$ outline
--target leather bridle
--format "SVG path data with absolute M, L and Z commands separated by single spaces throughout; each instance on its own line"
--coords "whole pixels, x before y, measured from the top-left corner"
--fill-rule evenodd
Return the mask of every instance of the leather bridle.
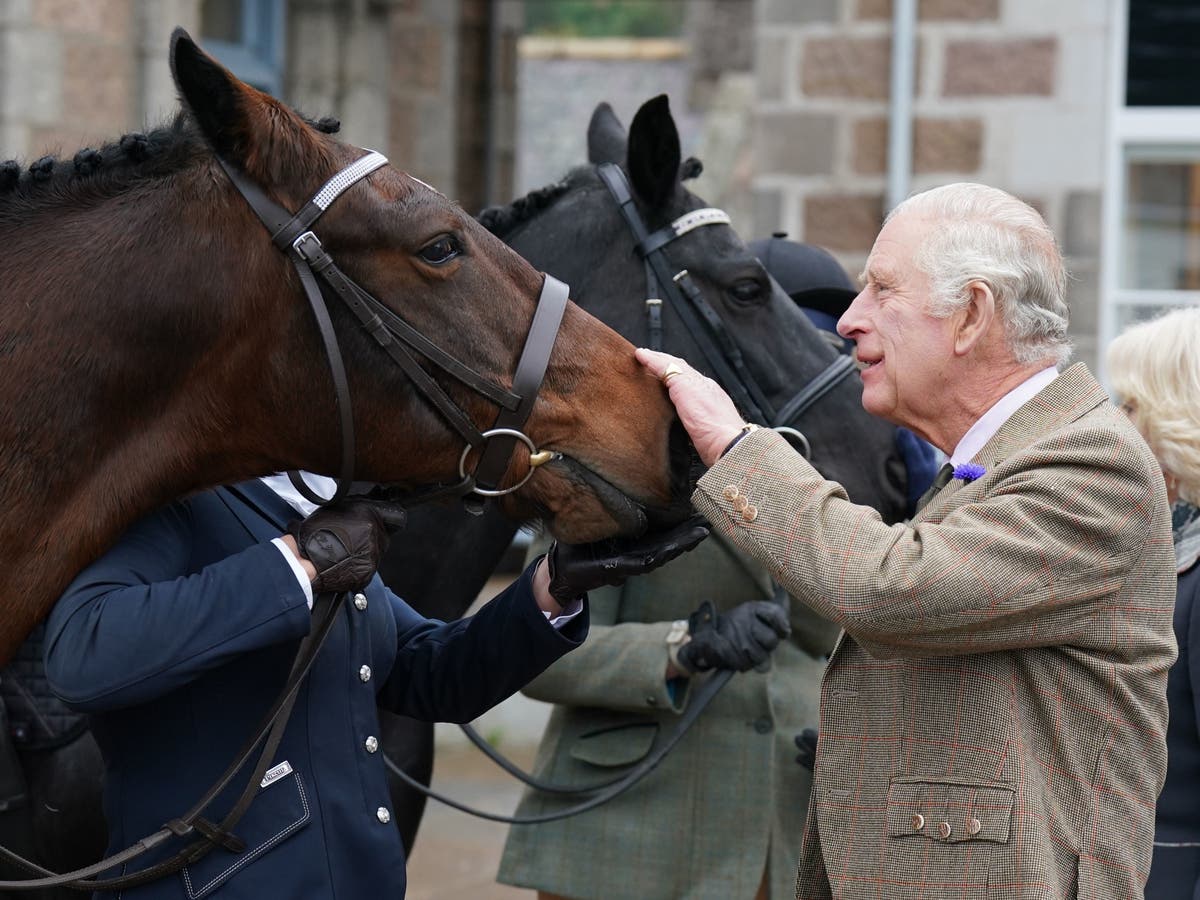
M 742 352 L 726 328 L 722 319 L 706 300 L 686 269 L 674 273 L 664 251 L 671 242 L 699 227 L 730 224 L 730 217 L 720 209 L 704 208 L 687 213 L 663 228 L 650 234 L 638 209 L 624 171 L 616 163 L 603 163 L 598 168 L 599 176 L 616 202 L 635 241 L 637 251 L 644 261 L 647 275 L 647 313 L 650 349 L 662 350 L 661 305 L 664 297 L 684 324 L 717 380 L 749 421 L 771 427 L 783 434 L 807 457 L 811 457 L 811 447 L 805 435 L 792 424 L 857 368 L 852 357 L 840 355 L 776 411 L 746 365 Z
M 687 328 L 716 377 L 749 420 L 766 424 L 783 434 L 806 458 L 812 455 L 807 437 L 791 424 L 855 370 L 853 358 L 839 354 L 836 359 L 776 411 L 746 366 L 743 355 L 722 321 L 684 269 L 674 274 L 664 251 L 671 242 L 699 227 L 732 224 L 728 214 L 710 206 L 688 212 L 663 228 L 650 234 L 637 208 L 624 171 L 614 163 L 600 164 L 598 173 L 618 205 L 646 266 L 647 294 L 646 307 L 650 349 L 662 350 L 662 296 L 666 298 Z M 412 789 L 461 811 L 483 819 L 511 824 L 539 824 L 574 816 L 604 804 L 632 788 L 659 766 L 734 673 L 727 670 L 713 673 L 695 692 L 686 712 L 667 735 L 657 738 L 648 753 L 635 765 L 614 776 L 581 786 L 558 784 L 538 778 L 521 769 L 490 745 L 470 724 L 460 726 L 467 738 L 496 764 L 534 790 L 576 799 L 574 804 L 552 812 L 520 816 L 495 813 L 471 807 L 420 783 L 384 754 L 385 766 Z M 786 608 L 789 601 L 783 589 L 776 584 L 773 600 Z
M 217 160 L 268 231 L 275 246 L 285 253 L 296 269 L 319 328 L 334 385 L 342 439 L 339 484 L 332 498 L 317 496 L 294 471 L 288 474 L 295 488 L 311 502 L 321 505 L 343 498 L 353 480 L 355 444 L 350 395 L 342 357 L 325 300 L 331 295 L 341 300 L 380 347 L 404 370 L 418 390 L 467 443 L 459 459 L 458 482 L 416 495 L 417 503 L 448 495 L 494 497 L 510 493 L 522 487 L 545 457 L 522 431 L 540 389 L 568 299 L 568 286 L 546 274 L 535 312 L 510 389 L 489 380 L 436 345 L 346 275 L 335 264 L 312 229 L 317 220 L 346 189 L 388 162 L 381 153 L 370 151 L 333 177 L 294 216 L 266 196 L 260 187 L 223 159 Z M 417 363 L 413 351 L 501 409 L 491 429 L 480 430 L 440 384 Z M 499 486 L 517 442 L 527 445 L 534 462 L 522 480 L 503 489 Z M 465 472 L 467 456 L 472 447 L 482 452 L 474 473 Z

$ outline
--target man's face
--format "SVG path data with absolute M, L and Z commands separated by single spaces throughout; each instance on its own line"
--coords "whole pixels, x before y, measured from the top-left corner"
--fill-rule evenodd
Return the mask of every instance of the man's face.
M 931 292 L 930 278 L 917 267 L 914 260 L 928 223 L 912 214 L 901 214 L 886 224 L 874 243 L 864 274 L 865 285 L 838 323 L 838 333 L 854 341 L 862 372 L 864 409 L 874 414 L 928 437 L 937 431 L 928 426 L 937 421 L 945 401 L 953 355 L 953 317 L 938 319 L 926 312 Z

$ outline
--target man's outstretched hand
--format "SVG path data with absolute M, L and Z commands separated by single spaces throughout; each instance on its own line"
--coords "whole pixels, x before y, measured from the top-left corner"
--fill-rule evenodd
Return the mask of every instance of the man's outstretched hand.
M 620 585 L 630 577 L 651 571 L 698 545 L 711 531 L 709 524 L 703 517 L 696 516 L 669 530 L 631 539 L 614 539 L 587 544 L 572 545 L 553 542 L 547 554 L 550 595 L 562 606 L 567 606 L 587 591 L 604 586 Z

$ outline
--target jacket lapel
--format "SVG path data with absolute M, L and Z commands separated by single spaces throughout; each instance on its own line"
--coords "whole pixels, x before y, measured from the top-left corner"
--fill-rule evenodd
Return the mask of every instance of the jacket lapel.
M 984 478 L 1007 458 L 1031 444 L 1043 435 L 1067 422 L 1075 421 L 1109 399 L 1107 394 L 1082 363 L 1077 363 L 1063 372 L 1041 391 L 1020 407 L 1001 427 L 972 460 L 985 468 Z M 914 518 L 914 522 L 922 521 L 950 505 L 953 497 L 965 484 L 956 478 L 939 492 Z

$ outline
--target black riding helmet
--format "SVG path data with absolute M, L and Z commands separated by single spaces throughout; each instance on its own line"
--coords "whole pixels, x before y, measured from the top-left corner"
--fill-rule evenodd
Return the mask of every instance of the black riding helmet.
M 775 232 L 772 237 L 749 242 L 748 247 L 760 260 L 767 271 L 791 298 L 808 313 L 817 326 L 827 331 L 835 331 L 836 321 L 846 310 L 858 292 L 851 278 L 839 262 L 827 251 L 817 246 L 788 240 L 785 232 Z

